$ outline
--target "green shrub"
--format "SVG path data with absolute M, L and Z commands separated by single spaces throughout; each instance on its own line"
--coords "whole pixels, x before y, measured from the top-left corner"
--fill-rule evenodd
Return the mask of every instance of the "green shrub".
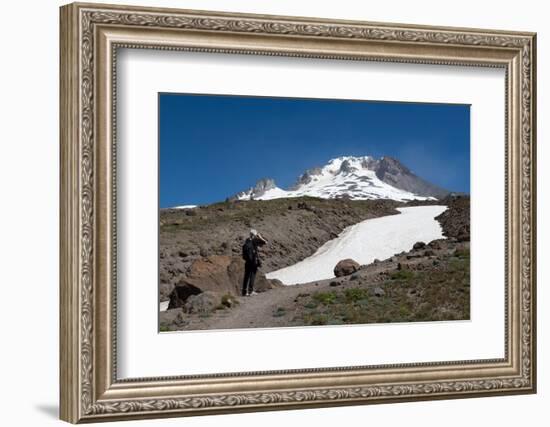
M 470 250 L 468 249 L 459 249 L 455 251 L 454 256 L 455 256 L 462 259 L 469 259 L 470 257 Z
M 286 313 L 286 309 L 283 307 L 279 307 L 273 312 L 273 316 L 276 317 L 281 317 L 285 315 Z
M 356 288 L 345 289 L 344 294 L 345 298 L 347 302 L 351 302 L 353 303 L 367 298 L 367 293 L 366 289 Z
M 313 316 L 310 321 L 310 324 L 316 326 L 321 325 L 325 325 L 328 323 L 328 319 L 326 315 L 323 315 L 319 314 L 314 316 Z
M 238 300 L 233 296 L 229 294 L 224 294 L 221 298 L 221 305 L 225 307 L 230 308 L 238 304 Z
M 360 320 L 361 316 L 359 311 L 353 308 L 355 307 L 348 305 L 346 305 L 341 312 L 342 318 L 345 323 L 356 323 L 360 322 Z
M 391 274 L 391 276 L 390 276 L 392 280 L 401 280 L 406 281 L 412 279 L 414 276 L 414 272 L 413 272 L 409 270 L 400 270 Z
M 399 308 L 399 315 L 402 317 L 408 317 L 411 313 L 409 307 L 408 307 L 405 305 L 401 305 Z
M 315 294 L 314 293 L 313 298 L 315 301 L 324 305 L 328 305 L 332 304 L 336 301 L 337 295 L 333 292 L 319 292 Z

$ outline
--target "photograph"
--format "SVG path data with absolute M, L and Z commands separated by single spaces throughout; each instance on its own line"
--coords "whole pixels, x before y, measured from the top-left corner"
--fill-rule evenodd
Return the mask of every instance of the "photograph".
M 470 320 L 470 105 L 458 104 L 177 93 L 158 93 L 159 240 L 159 332 L 261 328 L 338 326 L 380 323 Z

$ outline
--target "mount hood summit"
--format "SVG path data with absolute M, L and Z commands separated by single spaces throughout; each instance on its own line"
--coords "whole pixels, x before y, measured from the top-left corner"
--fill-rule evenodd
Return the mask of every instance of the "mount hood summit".
M 387 156 L 376 159 L 370 156 L 355 157 L 351 156 L 344 156 L 332 159 L 324 166 L 310 169 L 303 173 L 292 187 L 286 190 L 278 187 L 273 179 L 269 178 L 260 179 L 254 186 L 231 197 L 230 200 L 266 200 L 307 196 L 329 199 L 336 198 L 346 198 L 354 200 L 389 199 L 398 201 L 417 200 L 434 200 L 444 198 L 450 192 L 432 184 L 416 175 L 396 159 Z

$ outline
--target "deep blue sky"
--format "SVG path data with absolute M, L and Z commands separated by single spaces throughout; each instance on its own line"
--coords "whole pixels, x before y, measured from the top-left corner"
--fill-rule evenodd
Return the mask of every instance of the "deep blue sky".
M 357 101 L 311 99 L 173 94 L 159 94 L 160 208 L 186 204 L 204 204 L 220 201 L 255 184 L 258 179 L 265 177 L 274 178 L 279 187 L 288 188 L 305 169 L 323 165 L 331 158 L 347 155 L 393 156 L 420 177 L 451 191 L 470 192 L 470 106 L 464 105 Z

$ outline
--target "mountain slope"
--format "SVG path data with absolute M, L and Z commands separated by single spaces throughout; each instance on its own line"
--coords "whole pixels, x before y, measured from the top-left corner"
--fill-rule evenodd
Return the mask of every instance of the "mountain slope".
M 396 188 L 416 194 L 420 196 L 433 197 L 441 199 L 448 195 L 449 191 L 432 184 L 425 180 L 417 176 L 397 160 L 386 156 L 375 162 L 374 169 L 377 177 L 384 182 Z
M 358 200 L 381 199 L 387 199 L 399 201 L 436 199 L 444 197 L 448 192 L 418 177 L 398 161 L 389 157 L 383 157 L 377 160 L 369 156 L 359 157 L 346 156 L 330 160 L 325 166 L 308 170 L 298 178 L 297 182 L 289 189 L 285 190 L 278 187 L 273 179 L 265 178 L 259 181 L 255 186 L 232 197 L 231 200 L 266 200 L 307 196 L 327 199 L 340 198 L 346 198 Z

